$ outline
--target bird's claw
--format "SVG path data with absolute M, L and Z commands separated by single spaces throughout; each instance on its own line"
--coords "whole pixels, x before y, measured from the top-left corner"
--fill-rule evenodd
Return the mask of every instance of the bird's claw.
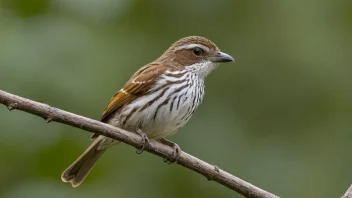
M 175 143 L 173 143 L 173 150 L 172 154 L 170 158 L 165 158 L 163 159 L 164 163 L 170 164 L 173 163 L 177 163 L 180 158 L 181 148 Z
M 141 148 L 137 150 L 136 151 L 137 154 L 142 154 L 145 148 L 145 145 L 148 144 L 149 144 L 149 139 L 147 135 L 140 129 L 138 127 L 137 132 L 142 138 L 142 148 Z

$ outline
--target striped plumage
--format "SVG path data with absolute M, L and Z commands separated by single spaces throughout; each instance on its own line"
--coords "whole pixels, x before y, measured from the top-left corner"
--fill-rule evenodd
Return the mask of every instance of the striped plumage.
M 172 45 L 163 55 L 153 62 L 139 69 L 130 79 L 120 91 L 118 91 L 110 101 L 103 113 L 101 121 L 124 129 L 133 132 L 140 130 L 150 138 L 158 140 L 173 134 L 186 124 L 203 99 L 204 93 L 204 81 L 206 77 L 212 70 L 216 68 L 219 62 L 228 62 L 233 60 L 230 56 L 219 51 L 215 44 L 205 38 L 196 36 L 181 39 Z M 62 180 L 66 182 L 71 182 L 74 187 L 78 186 L 86 176 L 95 163 L 104 152 L 108 148 L 120 142 L 103 136 L 95 135 L 91 138 L 96 139 L 92 144 L 62 175 Z

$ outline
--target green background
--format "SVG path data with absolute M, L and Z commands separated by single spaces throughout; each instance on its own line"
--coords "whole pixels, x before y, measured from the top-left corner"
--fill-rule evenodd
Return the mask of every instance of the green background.
M 0 0 L 0 89 L 98 120 L 110 98 L 139 67 L 154 60 L 175 41 L 185 36 L 200 35 L 212 39 L 223 51 L 236 58 L 236 63 L 223 64 L 207 79 L 205 100 L 188 124 L 170 140 L 178 143 L 183 150 L 279 196 L 296 198 L 315 197 L 324 198 L 341 197 L 352 181 L 352 0 L 278 0 L 256 1 L 222 0 L 217 1 L 205 0 L 186 1 L 142 0 Z M 242 197 L 236 193 L 189 170 L 176 165 L 165 165 L 160 158 L 150 154 L 136 155 L 134 147 L 119 145 L 107 152 L 82 185 L 75 189 L 61 181 L 60 176 L 63 170 L 80 155 L 90 142 L 90 133 L 57 123 L 46 124 L 42 118 L 17 111 L 9 113 L 5 106 L 0 106 L 0 198 L 42 198 L 145 197 L 161 198 L 198 197 Z

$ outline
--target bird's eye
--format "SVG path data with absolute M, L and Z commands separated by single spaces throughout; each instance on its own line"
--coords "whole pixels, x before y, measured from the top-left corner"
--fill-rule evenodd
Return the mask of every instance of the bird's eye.
M 203 50 L 201 48 L 197 47 L 193 49 L 193 53 L 197 56 L 199 56 L 203 54 Z

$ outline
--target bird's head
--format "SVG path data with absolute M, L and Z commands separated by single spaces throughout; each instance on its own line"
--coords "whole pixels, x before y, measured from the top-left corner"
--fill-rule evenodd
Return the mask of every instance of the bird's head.
M 200 77 L 205 78 L 212 70 L 216 68 L 219 63 L 228 62 L 233 62 L 234 60 L 231 56 L 225 53 L 221 52 L 219 48 L 215 44 L 209 40 L 203 37 L 197 36 L 190 36 L 181 39 L 175 42 L 157 61 L 164 62 L 164 64 L 181 69 L 185 69 L 198 74 Z

